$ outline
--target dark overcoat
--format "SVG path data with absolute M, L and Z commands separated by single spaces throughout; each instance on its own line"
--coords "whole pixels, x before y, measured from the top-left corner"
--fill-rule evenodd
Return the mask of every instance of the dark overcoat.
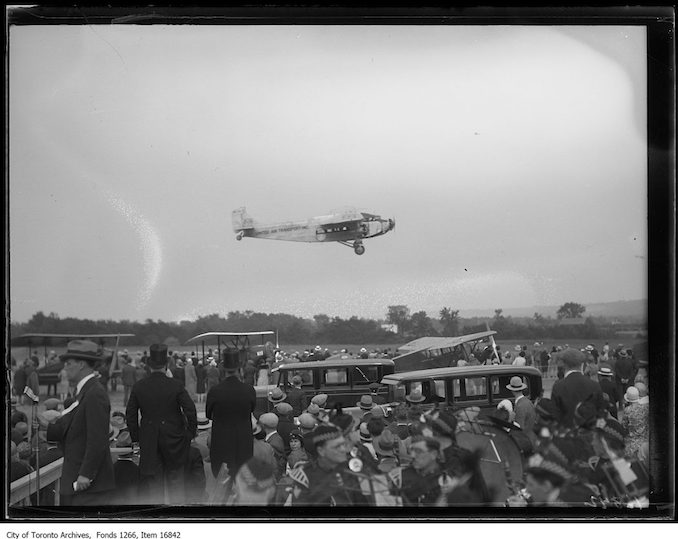
M 231 474 L 235 474 L 238 468 L 252 456 L 253 450 L 253 441 L 251 417 L 256 405 L 256 394 L 253 386 L 243 383 L 234 376 L 230 376 L 209 390 L 206 399 L 206 416 L 213 421 L 210 451 L 210 458 L 213 472 L 216 478 L 219 472 L 222 463 L 226 463 Z
M 149 376 L 135 383 L 132 389 L 126 410 L 127 425 L 133 442 L 138 442 L 140 449 L 140 475 L 154 475 L 162 469 L 169 470 L 177 469 L 185 464 L 190 444 L 197 430 L 197 412 L 193 401 L 180 381 L 167 377 L 164 372 L 152 372 Z M 139 423 L 139 412 L 142 416 Z
M 592 380 L 580 372 L 573 372 L 567 376 L 556 381 L 552 388 L 551 395 L 551 399 L 557 410 L 559 423 L 564 426 L 569 427 L 574 426 L 574 413 L 577 405 L 591 396 L 595 394 L 602 398 L 602 391 L 598 382 Z
M 60 442 L 64 458 L 60 486 L 60 495 L 74 496 L 73 484 L 80 475 L 92 480 L 87 492 L 102 492 L 114 489 L 115 485 L 113 466 L 109 446 L 109 431 L 110 401 L 106 391 L 96 378 L 90 378 L 77 396 L 78 406 L 48 426 L 47 439 Z

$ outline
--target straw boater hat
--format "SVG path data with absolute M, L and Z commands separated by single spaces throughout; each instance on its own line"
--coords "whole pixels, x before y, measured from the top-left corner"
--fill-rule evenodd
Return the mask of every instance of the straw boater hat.
M 411 390 L 410 394 L 405 397 L 408 402 L 414 403 L 418 403 L 422 402 L 427 399 L 426 398 L 422 393 L 422 392 L 421 388 L 417 388 Z
M 197 429 L 200 430 L 206 430 L 212 427 L 212 421 L 207 418 L 205 413 L 200 411 L 197 415 Z
M 276 387 L 269 393 L 268 397 L 268 401 L 274 404 L 281 403 L 286 399 L 287 395 L 283 392 L 281 388 Z
M 609 377 L 613 376 L 613 373 L 611 369 L 607 367 L 601 367 L 598 371 L 598 375 L 605 376 L 609 376 Z
M 510 379 L 510 383 L 505 387 L 511 391 L 522 391 L 528 387 L 519 376 L 515 376 Z
M 522 351 L 522 347 L 519 345 L 515 345 L 514 348 L 515 351 L 518 352 Z
M 93 366 L 102 360 L 102 356 L 96 343 L 89 340 L 74 340 L 67 343 L 67 352 L 60 356 L 60 360 L 63 362 L 69 359 L 82 360 Z
M 372 409 L 375 405 L 374 403 L 371 395 L 365 395 L 361 396 L 360 401 L 356 403 L 356 406 L 360 407 L 360 409 L 364 411 L 368 411 Z

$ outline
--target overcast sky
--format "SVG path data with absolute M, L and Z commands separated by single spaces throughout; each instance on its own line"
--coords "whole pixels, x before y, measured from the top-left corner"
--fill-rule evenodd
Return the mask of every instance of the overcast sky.
M 647 298 L 646 29 L 634 26 L 110 26 L 10 27 L 9 78 L 9 143 L 10 295 L 12 320 L 27 321 L 36 311 L 91 319 L 176 320 L 237 310 L 383 318 L 389 305 L 402 304 L 436 317 L 442 307 L 464 310 L 601 302 Z M 295 243 L 233 237 L 230 212 L 241 205 L 259 221 L 306 218 L 348 205 L 397 220 L 396 231 L 366 241 L 364 256 L 336 243 Z

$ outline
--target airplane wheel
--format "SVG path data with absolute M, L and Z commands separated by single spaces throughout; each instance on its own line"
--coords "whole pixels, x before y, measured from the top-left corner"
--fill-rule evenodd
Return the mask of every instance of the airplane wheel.
M 365 250 L 365 247 L 361 245 L 356 245 L 355 247 L 354 245 L 354 250 L 357 255 L 360 255 L 364 254 Z
M 236 239 L 239 241 L 241 241 L 244 235 L 242 232 L 241 232 L 236 235 Z

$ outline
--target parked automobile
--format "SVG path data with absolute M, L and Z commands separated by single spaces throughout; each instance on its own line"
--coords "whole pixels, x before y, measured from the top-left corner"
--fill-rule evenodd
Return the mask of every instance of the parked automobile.
M 509 365 L 482 365 L 476 366 L 438 368 L 387 374 L 381 379 L 381 383 L 388 387 L 388 402 L 405 402 L 408 395 L 421 393 L 424 398 L 422 405 L 442 403 L 459 408 L 474 406 L 484 409 L 495 408 L 501 400 L 513 398 L 513 394 L 507 388 L 512 377 L 519 376 L 527 386 L 526 395 L 533 401 L 543 395 L 541 372 L 536 367 L 522 367 Z
M 277 385 L 255 387 L 257 394 L 257 408 L 255 415 L 268 411 L 270 407 L 268 400 L 268 394 L 274 387 L 279 387 L 286 393 L 292 386 L 291 380 L 293 376 L 298 375 L 302 380 L 302 388 L 305 392 L 309 402 L 313 396 L 323 393 L 328 395 L 327 408 L 332 408 L 339 402 L 343 408 L 354 407 L 362 395 L 370 394 L 369 385 L 380 382 L 383 377 L 394 372 L 394 361 L 387 359 L 368 359 L 352 358 L 350 359 L 330 359 L 322 361 L 317 361 L 286 363 L 272 369 L 272 374 Z M 379 394 L 387 398 L 389 388 L 381 387 Z

